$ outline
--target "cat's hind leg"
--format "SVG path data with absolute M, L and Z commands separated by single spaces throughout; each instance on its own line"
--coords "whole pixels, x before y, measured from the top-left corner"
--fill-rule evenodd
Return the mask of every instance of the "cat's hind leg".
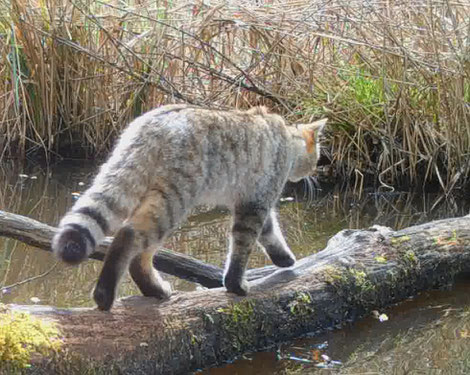
M 258 240 L 274 264 L 279 267 L 289 267 L 293 265 L 296 260 L 295 256 L 290 249 L 287 244 L 282 233 L 274 210 L 271 210 L 263 226 L 260 236 Z
M 168 283 L 163 281 L 152 265 L 152 259 L 155 249 L 170 232 L 179 220 L 173 207 L 167 203 L 168 199 L 159 191 L 155 191 L 147 196 L 128 221 L 117 233 L 113 242 L 109 249 L 93 295 L 95 301 L 101 310 L 110 310 L 114 301 L 118 285 L 128 268 L 132 277 L 144 295 L 165 298 L 169 297 L 171 289 Z
M 135 230 L 129 225 L 125 225 L 117 232 L 112 243 L 107 252 L 101 272 L 96 286 L 93 292 L 93 297 L 99 309 L 107 311 L 112 307 L 115 299 L 117 287 L 123 275 L 127 269 L 131 256 L 132 249 L 135 245 Z
M 269 209 L 263 206 L 247 203 L 249 204 L 240 204 L 235 207 L 233 214 L 233 224 L 229 247 L 229 251 L 224 276 L 224 285 L 228 291 L 240 295 L 247 295 L 249 287 L 244 275 L 249 258 L 263 227 Z
M 144 296 L 153 297 L 160 299 L 168 299 L 171 295 L 171 285 L 166 281 L 164 281 L 158 272 L 153 266 L 153 259 L 154 251 L 146 251 L 141 254 L 135 256 L 131 263 L 129 268 L 130 274 L 133 280 L 137 285 Z

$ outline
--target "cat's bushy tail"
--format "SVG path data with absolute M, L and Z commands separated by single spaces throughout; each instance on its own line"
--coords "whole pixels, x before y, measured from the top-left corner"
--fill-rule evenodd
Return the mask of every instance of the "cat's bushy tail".
M 89 256 L 104 237 L 111 232 L 109 231 L 115 228 L 115 223 L 120 220 L 121 215 L 114 202 L 113 198 L 105 193 L 97 191 L 93 187 L 86 192 L 79 199 L 68 213 L 61 219 L 58 231 L 54 237 L 52 243 L 52 249 L 56 256 L 65 262 L 71 264 L 78 264 Z
M 59 229 L 52 242 L 53 252 L 66 263 L 75 264 L 79 263 L 91 254 L 106 235 L 112 234 L 137 207 L 150 185 L 153 175 L 148 171 L 155 170 L 155 144 L 148 140 L 155 136 L 152 129 L 157 129 L 164 118 L 169 112 L 184 110 L 187 105 L 176 105 L 168 107 L 161 107 L 133 120 L 122 134 L 115 148 L 107 162 L 103 164 L 91 187 L 81 196 L 72 208 L 60 221 Z
M 134 156 L 129 152 L 118 149 L 107 162 L 102 166 L 91 187 L 76 201 L 74 205 L 59 222 L 59 229 L 52 241 L 52 249 L 55 255 L 65 262 L 71 264 L 78 264 L 89 256 L 96 248 L 106 235 L 112 235 L 116 229 L 120 227 L 125 219 L 136 209 L 147 186 L 146 175 L 142 173 L 135 173 L 138 169 L 133 162 Z M 121 168 L 116 172 L 118 164 Z M 123 161 L 127 158 L 127 162 Z

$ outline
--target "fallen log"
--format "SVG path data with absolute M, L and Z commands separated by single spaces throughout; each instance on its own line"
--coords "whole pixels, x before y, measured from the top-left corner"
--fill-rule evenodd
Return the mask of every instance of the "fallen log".
M 153 262 L 155 268 L 160 271 L 180 278 L 198 283 L 205 287 L 210 288 L 221 287 L 223 271 L 222 269 L 213 265 L 205 263 L 187 255 L 170 251 L 161 248 L 154 257 Z M 30 218 L 0 210 L 0 236 L 8 237 L 19 240 L 27 244 L 47 251 L 51 251 L 51 241 L 57 229 L 53 227 Z M 103 260 L 107 250 L 112 241 L 112 237 L 107 237 L 95 252 L 90 255 L 90 259 Z M 253 280 L 271 273 L 275 271 L 275 267 L 270 266 L 249 271 L 247 275 L 248 280 Z
M 414 295 L 423 290 L 450 285 L 456 274 L 470 269 L 470 216 L 459 218 L 445 219 L 411 227 L 397 231 L 377 226 L 364 230 L 344 230 L 332 237 L 324 250 L 300 260 L 291 269 L 279 269 L 269 275 L 251 282 L 251 293 L 243 298 L 227 293 L 221 288 L 192 292 L 177 292 L 165 303 L 143 297 L 130 297 L 118 301 L 111 312 L 102 312 L 91 308 L 65 309 L 43 306 L 9 306 L 13 311 L 27 311 L 42 320 L 54 320 L 63 337 L 62 349 L 52 358 L 36 357 L 32 369 L 37 373 L 82 373 L 171 374 L 184 373 L 228 360 L 248 351 L 258 350 L 307 333 L 336 327 L 376 310 Z

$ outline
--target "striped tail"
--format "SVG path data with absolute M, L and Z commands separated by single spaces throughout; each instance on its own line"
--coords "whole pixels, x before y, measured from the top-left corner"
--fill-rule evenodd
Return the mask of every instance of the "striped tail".
M 59 230 L 53 239 L 52 246 L 53 252 L 66 263 L 77 264 L 87 258 L 106 235 L 113 233 L 138 206 L 147 190 L 153 175 L 149 171 L 155 168 L 154 161 L 149 155 L 150 141 L 145 133 L 148 126 L 156 127 L 158 122 L 155 116 L 174 110 L 183 109 L 187 106 L 175 106 L 173 107 L 164 107 L 137 118 L 123 132 L 115 148 L 107 162 L 103 164 L 91 187 L 81 196 L 72 208 L 62 219 L 59 225 Z
M 102 239 L 117 227 L 127 216 L 123 209 L 119 210 L 110 195 L 106 195 L 102 192 L 98 192 L 92 186 L 75 204 L 72 208 L 62 219 L 59 225 L 59 229 L 52 241 L 52 249 L 55 255 L 68 264 L 77 264 L 84 260 L 93 252 Z

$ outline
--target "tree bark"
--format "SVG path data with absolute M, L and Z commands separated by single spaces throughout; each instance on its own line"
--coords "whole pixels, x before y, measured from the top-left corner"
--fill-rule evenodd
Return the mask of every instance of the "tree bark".
M 470 216 L 459 218 L 445 219 L 411 227 L 397 231 L 377 226 L 364 230 L 344 230 L 332 237 L 324 250 L 300 260 L 290 269 L 279 269 L 250 283 L 251 291 L 247 297 L 240 297 L 227 293 L 221 288 L 203 291 L 175 293 L 168 301 L 161 302 L 146 297 L 130 297 L 118 301 L 111 312 L 101 312 L 91 308 L 65 309 L 43 306 L 10 306 L 12 310 L 28 311 L 41 319 L 55 320 L 64 338 L 63 349 L 53 358 L 36 360 L 32 368 L 38 373 L 82 373 L 86 372 L 140 374 L 184 373 L 232 359 L 245 352 L 262 349 L 307 333 L 338 327 L 361 316 L 414 295 L 423 290 L 450 285 L 458 272 L 470 270 Z

